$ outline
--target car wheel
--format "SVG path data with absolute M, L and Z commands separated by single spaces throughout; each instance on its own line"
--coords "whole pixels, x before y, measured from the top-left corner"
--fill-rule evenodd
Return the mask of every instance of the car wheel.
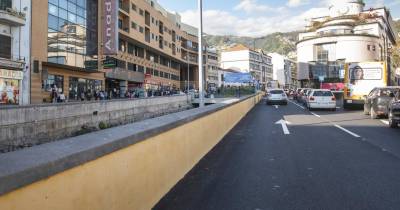
M 365 115 L 369 115 L 370 113 L 368 109 L 366 104 L 364 104 L 364 113 Z
M 397 128 L 398 127 L 398 123 L 397 122 L 393 122 L 393 117 L 391 112 L 389 112 L 389 116 L 388 119 L 390 128 Z
M 373 108 L 372 106 L 370 110 L 370 115 L 371 119 L 377 119 L 378 117 L 376 113 Z

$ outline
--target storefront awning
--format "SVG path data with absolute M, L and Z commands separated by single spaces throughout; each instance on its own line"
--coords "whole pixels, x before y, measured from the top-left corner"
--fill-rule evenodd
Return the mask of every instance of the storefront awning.
M 145 78 L 145 76 L 143 73 L 139 72 L 131 71 L 120 68 L 114 68 L 112 69 L 105 69 L 105 74 L 106 78 L 116 79 L 121 80 L 129 81 L 139 83 L 143 83 Z

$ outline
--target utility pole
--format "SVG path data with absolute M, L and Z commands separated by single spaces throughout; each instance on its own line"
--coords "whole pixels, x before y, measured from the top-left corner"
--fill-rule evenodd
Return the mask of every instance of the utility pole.
M 202 42 L 202 38 L 203 32 L 202 34 L 203 29 L 202 20 L 202 0 L 198 0 L 198 8 L 199 18 L 198 41 L 198 56 L 199 76 L 199 98 L 200 100 L 199 107 L 204 107 L 204 96 L 203 77 L 203 53 Z
M 97 61 L 98 71 L 101 72 L 103 71 L 103 66 L 102 61 L 103 53 L 102 49 L 103 45 L 102 40 L 102 35 L 103 31 L 102 26 L 102 14 L 103 4 L 102 6 L 103 1 L 98 1 L 98 16 L 97 21 L 98 25 L 97 38 L 97 51 L 98 49 L 97 56 L 98 60 Z M 104 80 L 104 85 L 101 90 L 105 90 L 105 82 Z

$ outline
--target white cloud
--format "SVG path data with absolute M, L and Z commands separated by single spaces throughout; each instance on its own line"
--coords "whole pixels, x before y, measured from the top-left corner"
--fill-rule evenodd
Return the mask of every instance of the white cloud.
M 309 3 L 309 0 L 289 0 L 286 5 L 289 7 L 297 7 L 303 5 L 305 5 Z
M 217 35 L 228 35 L 251 36 L 255 37 L 262 36 L 275 32 L 285 32 L 303 29 L 306 25 L 308 20 L 313 17 L 328 14 L 328 8 L 313 8 L 298 15 L 293 15 L 286 13 L 282 13 L 278 15 L 274 15 L 273 17 L 263 16 L 240 18 L 227 11 L 217 10 L 207 10 L 203 12 L 203 24 L 204 32 L 207 33 Z M 188 11 L 181 13 L 182 21 L 191 25 L 197 26 L 197 11 L 189 10 Z
M 241 10 L 246 12 L 247 13 L 261 12 L 274 11 L 275 9 L 267 5 L 261 4 L 258 3 L 257 0 L 241 0 L 239 4 L 234 7 L 234 10 L 239 11 Z

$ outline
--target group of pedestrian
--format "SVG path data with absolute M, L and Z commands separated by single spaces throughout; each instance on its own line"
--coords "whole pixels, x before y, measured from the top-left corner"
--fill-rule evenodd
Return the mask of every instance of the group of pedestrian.
M 57 87 L 55 84 L 51 89 L 51 102 L 54 103 L 62 103 L 66 101 L 66 98 L 64 93 L 62 89 L 63 88 L 57 88 Z

